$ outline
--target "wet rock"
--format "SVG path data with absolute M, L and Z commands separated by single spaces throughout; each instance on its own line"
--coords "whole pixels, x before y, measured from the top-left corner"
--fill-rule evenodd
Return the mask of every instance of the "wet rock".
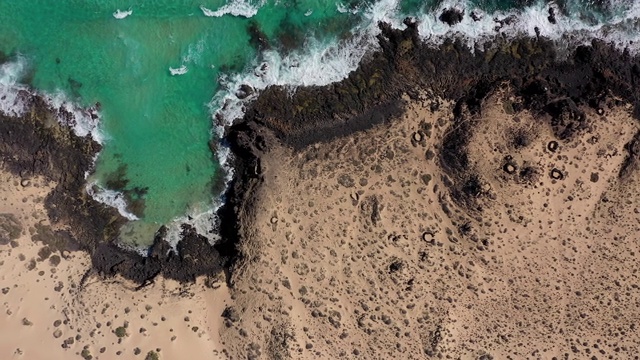
M 501 19 L 497 18 L 494 18 L 494 22 L 498 23 L 498 25 L 495 30 L 497 31 L 499 30 L 506 25 L 507 26 L 513 24 L 518 20 L 517 16 L 513 15 L 511 15 Z
M 439 20 L 449 25 L 450 26 L 452 26 L 462 21 L 464 17 L 464 10 L 461 10 L 457 8 L 448 8 L 443 11 L 439 17 Z
M 550 7 L 548 11 L 548 15 L 549 14 L 547 18 L 548 20 L 551 24 L 555 24 L 557 23 L 556 16 L 556 11 L 554 7 Z
M 241 84 L 236 94 L 236 98 L 237 97 L 240 99 L 244 99 L 250 96 L 254 93 L 254 89 L 249 85 L 245 84 Z
M 165 232 L 159 231 L 149 252 L 150 256 L 144 257 L 133 251 L 124 251 L 114 244 L 100 244 L 93 254 L 92 259 L 94 267 L 99 273 L 108 276 L 119 274 L 140 284 L 146 284 L 158 275 L 161 274 L 169 278 L 184 282 L 193 282 L 198 275 L 212 275 L 222 271 L 224 260 L 216 249 L 210 244 L 206 238 L 198 234 L 194 228 L 183 223 L 182 228 L 181 239 L 178 243 L 175 251 L 171 250 L 171 246 L 164 240 Z

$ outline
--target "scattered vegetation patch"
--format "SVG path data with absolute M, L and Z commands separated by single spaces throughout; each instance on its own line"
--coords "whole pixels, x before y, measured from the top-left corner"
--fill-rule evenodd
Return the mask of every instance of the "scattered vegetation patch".
M 122 338 L 128 335 L 124 326 L 119 326 L 121 327 L 116 328 L 114 332 L 117 337 Z

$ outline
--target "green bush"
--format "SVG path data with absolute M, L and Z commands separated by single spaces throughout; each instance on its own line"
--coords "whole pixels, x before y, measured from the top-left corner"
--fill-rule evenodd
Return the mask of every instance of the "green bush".
M 120 338 L 127 336 L 126 328 L 123 326 L 121 326 L 117 328 L 116 327 L 115 332 L 116 336 Z
M 146 360 L 159 360 L 159 355 L 154 351 L 149 351 L 146 356 L 145 359 Z

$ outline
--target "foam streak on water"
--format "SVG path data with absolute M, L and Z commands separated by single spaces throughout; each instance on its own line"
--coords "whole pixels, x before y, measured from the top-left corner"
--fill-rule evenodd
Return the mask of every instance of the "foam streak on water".
M 188 69 L 186 65 L 181 65 L 180 67 L 176 68 L 170 67 L 169 70 L 171 75 L 174 76 L 179 75 L 183 75 L 187 73 L 188 71 Z
M 117 19 L 123 19 L 131 15 L 132 15 L 133 11 L 131 9 L 123 11 L 119 9 L 118 9 L 113 13 L 113 17 Z
M 214 11 L 207 8 L 201 5 L 200 8 L 205 16 L 210 17 L 220 17 L 225 15 L 229 15 L 233 16 L 240 17 L 250 18 L 256 15 L 259 9 L 265 3 L 263 2 L 256 6 L 249 3 L 243 0 L 231 0 L 229 3 Z

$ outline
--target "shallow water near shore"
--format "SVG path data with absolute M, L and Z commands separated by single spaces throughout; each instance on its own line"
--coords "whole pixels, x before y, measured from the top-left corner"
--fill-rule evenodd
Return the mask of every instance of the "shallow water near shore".
M 73 1 L 11 1 L 0 2 L 0 49 L 6 53 L 20 53 L 26 60 L 32 78 L 28 80 L 34 88 L 50 93 L 63 92 L 67 99 L 82 106 L 93 106 L 99 102 L 102 119 L 101 130 L 105 137 L 104 149 L 97 160 L 95 173 L 90 178 L 103 188 L 124 192 L 129 205 L 127 210 L 149 226 L 141 224 L 133 227 L 153 233 L 159 225 L 186 214 L 195 214 L 207 210 L 220 190 L 221 172 L 217 159 L 210 149 L 212 122 L 208 105 L 218 88 L 218 78 L 221 73 L 241 72 L 256 55 L 256 49 L 250 44 L 249 19 L 241 15 L 205 16 L 200 2 L 188 1 L 177 3 L 172 1 L 154 2 L 94 1 L 80 5 Z M 292 36 L 307 17 L 288 19 L 290 6 L 274 6 L 264 9 L 255 20 L 261 23 L 261 31 L 271 36 L 278 34 L 280 23 L 288 23 Z M 309 4 L 315 6 L 315 18 L 322 21 L 324 9 L 318 4 Z M 225 3 L 208 1 L 207 8 L 220 9 Z M 121 19 L 117 17 L 130 10 L 131 14 Z M 257 3 L 250 6 L 256 10 L 262 5 Z
M 134 221 L 122 231 L 123 241 L 131 245 L 148 245 L 158 227 L 178 219 L 195 218 L 213 207 L 222 190 L 225 175 L 216 152 L 217 139 L 211 115 L 227 100 L 229 118 L 242 113 L 233 110 L 237 85 L 247 82 L 257 89 L 273 84 L 312 85 L 339 80 L 353 70 L 368 48 L 374 47 L 375 21 L 386 20 L 399 27 L 404 16 L 413 15 L 422 21 L 421 35 L 447 37 L 460 33 L 477 37 L 486 36 L 494 28 L 493 13 L 503 17 L 520 10 L 525 21 L 511 27 L 529 35 L 534 34 L 534 26 L 542 26 L 543 35 L 552 36 L 555 28 L 549 26 L 546 3 L 538 2 L 525 9 L 516 9 L 518 1 L 476 1 L 468 3 L 444 1 L 361 1 L 321 2 L 310 0 L 292 2 L 270 1 L 157 1 L 90 1 L 79 4 L 75 1 L 5 0 L 0 3 L 0 51 L 21 56 L 26 65 L 22 81 L 47 94 L 62 93 L 67 101 L 86 107 L 99 105 L 104 148 L 88 181 L 96 183 L 95 191 L 112 190 L 104 199 L 126 201 L 126 212 Z M 616 1 L 602 7 L 592 2 L 566 1 L 561 4 L 576 14 L 557 26 L 561 29 L 583 27 L 588 31 L 600 30 L 605 22 L 621 23 L 631 30 L 636 28 L 633 2 Z M 488 14 L 476 24 L 468 15 L 455 28 L 437 20 L 444 8 L 463 8 L 467 15 L 476 7 Z M 264 73 L 254 75 L 262 60 L 268 65 Z M 623 32 L 608 31 L 618 41 Z M 348 42 L 358 34 L 364 40 Z M 210 234 L 215 229 L 203 229 Z

